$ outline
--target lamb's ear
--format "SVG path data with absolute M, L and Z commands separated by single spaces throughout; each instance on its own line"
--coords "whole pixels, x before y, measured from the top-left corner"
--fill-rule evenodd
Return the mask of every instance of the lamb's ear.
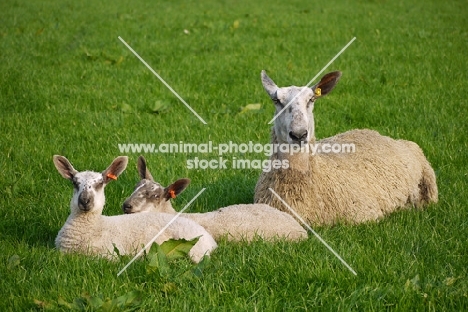
M 261 78 L 263 86 L 266 91 L 269 95 L 272 100 L 276 100 L 277 99 L 277 95 L 276 93 L 278 88 L 277 86 L 270 77 L 266 74 L 265 70 L 262 70 L 261 74 Z
M 339 71 L 335 71 L 329 73 L 322 77 L 320 81 L 315 85 L 311 88 L 315 95 L 315 98 L 319 98 L 319 97 L 327 95 L 334 88 L 341 76 L 341 72 Z
M 104 183 L 108 183 L 112 180 L 117 180 L 118 176 L 126 169 L 128 162 L 128 157 L 126 156 L 120 156 L 116 158 L 106 170 L 102 172 L 103 180 L 104 178 Z
M 145 179 L 153 181 L 155 180 L 153 178 L 147 167 L 146 161 L 144 157 L 144 156 L 140 155 L 138 159 L 137 168 L 139 173 L 140 179 Z
M 190 180 L 185 178 L 176 181 L 164 189 L 164 198 L 167 200 L 174 198 L 179 194 L 184 191 L 189 184 L 190 184 Z
M 56 168 L 63 178 L 67 179 L 72 180 L 75 175 L 78 171 L 74 169 L 68 159 L 63 156 L 58 155 L 54 155 L 53 157 L 53 161 Z

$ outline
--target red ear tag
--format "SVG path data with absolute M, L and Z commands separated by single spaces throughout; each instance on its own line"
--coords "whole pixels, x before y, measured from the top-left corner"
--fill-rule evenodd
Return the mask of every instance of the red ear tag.
M 105 176 L 108 178 L 113 180 L 117 180 L 117 176 L 113 175 L 115 174 L 109 173 Z
M 172 199 L 176 198 L 176 196 L 175 191 L 171 189 L 170 191 L 169 189 L 169 194 Z

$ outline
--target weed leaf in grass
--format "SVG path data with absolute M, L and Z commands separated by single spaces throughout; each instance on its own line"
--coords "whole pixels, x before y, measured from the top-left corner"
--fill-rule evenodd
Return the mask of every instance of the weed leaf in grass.
M 198 241 L 199 237 L 189 240 L 181 239 L 177 240 L 171 239 L 161 244 L 162 245 L 154 244 L 152 245 L 149 252 L 147 256 L 148 261 L 147 272 L 148 274 L 155 273 L 159 273 L 160 277 L 167 277 L 170 270 L 168 262 L 173 260 L 185 257 L 187 256 L 190 250 Z
M 52 309 L 56 308 L 56 306 L 52 303 L 36 299 L 33 300 L 33 301 L 37 308 L 45 310 Z
M 73 306 L 74 311 L 75 310 L 77 309 L 70 303 L 69 303 L 66 301 L 61 297 L 59 297 L 57 301 L 58 306 L 64 307 L 71 310 Z
M 126 103 L 123 103 L 119 104 L 117 108 L 121 111 L 125 113 L 128 113 L 132 111 L 133 110 L 132 106 Z
M 167 296 L 172 293 L 176 292 L 177 290 L 178 289 L 176 284 L 172 282 L 167 282 L 162 286 L 161 291 L 165 294 L 163 295 Z
M 197 277 L 199 277 L 199 278 L 203 276 L 203 272 L 205 268 L 209 265 L 210 261 L 210 257 L 205 255 L 199 263 L 192 269 L 192 273 Z
M 102 298 L 98 296 L 91 296 L 88 294 L 87 293 L 85 299 L 87 300 L 88 306 L 93 307 L 91 308 L 97 309 L 103 306 L 104 302 Z
M 168 110 L 169 108 L 170 107 L 168 102 L 160 101 L 162 100 L 157 100 L 149 107 L 151 112 L 156 114 L 164 112 Z
M 89 50 L 85 49 L 84 52 L 86 59 L 90 61 L 94 61 L 98 59 L 98 56 L 94 55 L 87 51 Z
M 148 274 L 155 273 L 159 273 L 160 276 L 163 277 L 167 276 L 169 272 L 169 267 L 167 258 L 160 245 L 154 243 L 151 247 L 147 257 L 149 261 L 146 269 Z
M 123 56 L 118 57 L 114 57 L 106 54 L 106 53 L 102 51 L 99 53 L 91 53 L 86 49 L 85 48 L 84 55 L 85 53 L 85 58 L 89 61 L 101 61 L 106 64 L 109 65 L 118 65 L 122 63 L 124 59 Z
M 169 261 L 187 256 L 191 248 L 198 242 L 199 238 L 200 237 L 197 237 L 191 240 L 180 239 L 178 240 L 172 240 L 172 239 L 165 242 L 161 245 L 161 249 L 164 253 Z
M 257 111 L 261 109 L 261 104 L 257 103 L 253 104 L 248 104 L 244 107 L 241 107 L 241 112 L 240 110 L 239 114 L 243 114 L 250 111 Z
M 457 278 L 453 277 L 448 277 L 444 280 L 444 284 L 447 286 L 450 286 L 454 284 L 456 282 Z
M 104 63 L 110 65 L 118 65 L 122 63 L 124 59 L 121 55 L 119 58 L 112 57 L 107 55 L 103 53 L 102 52 L 102 56 L 104 59 Z
M 124 295 L 118 297 L 114 299 L 108 300 L 104 302 L 99 306 L 93 306 L 93 308 L 102 310 L 103 311 L 120 311 L 123 309 L 121 308 L 126 308 L 139 305 L 140 303 L 141 292 L 137 291 L 132 291 Z
M 70 303 L 66 301 L 61 297 L 60 296 L 57 300 L 57 304 L 59 307 L 63 307 L 69 309 L 67 310 L 83 311 L 84 307 L 79 304 L 81 303 L 77 300 L 80 298 L 78 298 L 73 301 L 73 303 Z
M 19 266 L 20 262 L 20 256 L 15 254 L 8 259 L 8 263 L 7 268 L 10 270 L 18 266 Z
M 111 299 L 108 298 L 104 300 L 102 295 L 92 296 L 86 293 L 79 297 L 74 299 L 73 303 L 66 302 L 62 297 L 58 297 L 57 304 L 60 307 L 64 307 L 70 310 L 79 311 L 90 311 L 88 310 L 97 311 L 121 311 L 123 308 L 134 307 L 141 303 L 141 291 L 132 291 L 124 295 Z M 55 305 L 53 304 L 41 301 L 35 299 L 34 302 L 38 307 L 47 309 L 50 308 L 50 309 L 55 308 Z
M 405 289 L 406 291 L 411 290 L 419 290 L 420 288 L 420 278 L 418 273 L 414 278 L 410 280 L 408 279 L 405 284 Z

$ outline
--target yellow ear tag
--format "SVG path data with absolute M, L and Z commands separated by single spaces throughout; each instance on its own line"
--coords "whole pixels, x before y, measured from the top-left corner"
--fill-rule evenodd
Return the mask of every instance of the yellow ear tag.
M 108 178 L 113 180 L 117 180 L 117 176 L 113 175 L 115 174 L 109 173 L 105 176 Z
M 316 97 L 320 97 L 321 95 L 321 89 L 317 87 L 314 92 Z

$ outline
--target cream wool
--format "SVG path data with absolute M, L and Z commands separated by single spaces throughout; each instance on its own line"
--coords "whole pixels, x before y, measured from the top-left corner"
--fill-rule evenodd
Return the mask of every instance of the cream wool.
M 63 177 L 72 181 L 74 186 L 74 194 L 71 201 L 71 212 L 64 225 L 59 232 L 55 241 L 57 249 L 63 252 L 75 252 L 112 258 L 116 256 L 114 252 L 114 245 L 121 255 L 138 253 L 141 248 L 151 241 L 156 234 L 169 223 L 173 215 L 162 213 L 152 213 L 137 215 L 102 216 L 102 212 L 105 202 L 104 189 L 107 183 L 117 178 L 126 168 L 128 160 L 125 156 L 117 157 L 107 169 L 101 173 L 88 171 L 80 172 L 76 171 L 67 159 L 62 156 L 55 155 L 53 159 L 57 169 Z M 200 236 L 199 240 L 190 250 L 189 255 L 194 262 L 199 262 L 205 255 L 209 255 L 218 245 L 205 229 L 193 221 L 183 218 L 178 218 L 156 239 L 156 243 L 160 244 L 169 239 L 179 239 L 183 238 L 189 240 Z
M 326 74 L 319 83 L 311 88 L 290 87 L 286 88 L 278 88 L 265 72 L 262 72 L 262 81 L 265 89 L 275 103 L 278 112 L 293 99 L 290 106 L 276 118 L 272 133 L 272 144 L 317 144 L 321 146 L 326 143 L 332 144 L 353 143 L 356 151 L 352 153 L 313 153 L 299 152 L 291 154 L 278 152 L 272 155 L 270 159 L 288 160 L 289 168 L 262 172 L 256 186 L 254 199 L 254 203 L 265 203 L 281 210 L 288 211 L 284 206 L 268 188 L 271 188 L 299 214 L 311 224 L 333 224 L 340 221 L 354 223 L 378 219 L 395 210 L 414 206 L 419 207 L 438 200 L 438 193 L 434 171 L 417 144 L 403 140 L 395 140 L 371 130 L 353 130 L 315 142 L 314 123 L 312 111 L 316 98 L 325 95 L 331 91 L 342 74 L 337 72 Z
M 257 237 L 266 240 L 284 239 L 294 241 L 307 238 L 307 233 L 293 217 L 285 213 L 271 207 L 265 204 L 240 204 L 221 208 L 215 211 L 204 213 L 183 213 L 182 216 L 196 222 L 202 226 L 217 240 L 223 237 L 230 241 L 251 241 Z M 155 182 L 147 167 L 144 157 L 140 156 L 138 162 L 138 169 L 141 180 L 132 195 L 123 203 L 123 209 L 125 213 L 148 212 L 148 211 L 169 213 L 176 214 L 171 204 L 170 199 L 179 194 L 187 187 L 190 182 L 188 179 L 181 179 L 175 182 L 166 188 L 162 187 L 159 183 Z

